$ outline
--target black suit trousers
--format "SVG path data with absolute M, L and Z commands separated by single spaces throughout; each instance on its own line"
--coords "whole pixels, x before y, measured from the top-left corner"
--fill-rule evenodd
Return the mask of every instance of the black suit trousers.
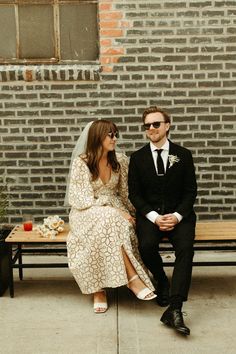
M 137 216 L 137 233 L 139 244 L 139 250 L 145 265 L 150 270 L 154 277 L 160 285 L 167 279 L 163 267 L 162 259 L 159 253 L 159 243 L 163 237 L 167 237 L 172 245 L 175 253 L 175 263 L 171 283 L 171 297 L 176 296 L 181 297 L 183 301 L 187 300 L 191 280 L 192 270 L 192 262 L 194 254 L 193 247 L 195 232 L 195 227 L 196 219 L 195 214 L 183 219 L 180 223 L 175 226 L 174 230 L 167 232 L 160 231 L 157 225 L 154 224 L 144 217 L 140 215 L 141 216 Z

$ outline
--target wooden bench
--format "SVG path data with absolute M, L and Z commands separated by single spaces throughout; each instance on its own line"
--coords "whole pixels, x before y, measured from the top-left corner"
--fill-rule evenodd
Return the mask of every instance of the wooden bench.
M 196 225 L 196 233 L 194 245 L 194 249 L 195 253 L 198 251 L 236 251 L 236 221 L 199 221 Z M 225 253 L 225 260 L 217 260 L 209 261 L 211 260 L 197 261 L 193 260 L 193 266 L 227 266 L 236 265 L 236 261 L 227 260 L 228 253 Z M 166 239 L 160 246 L 160 251 L 169 251 L 172 247 Z M 166 266 L 172 266 L 174 262 L 168 262 L 163 264 Z
M 25 232 L 21 226 L 17 225 L 8 236 L 5 241 L 9 246 L 8 250 L 9 258 L 9 264 L 10 272 L 9 282 L 10 296 L 14 298 L 14 291 L 13 268 L 19 268 L 19 276 L 22 281 L 23 277 L 23 268 L 45 268 L 68 267 L 68 263 L 23 263 L 22 259 L 22 255 L 31 253 L 38 254 L 55 254 L 62 253 L 66 254 L 66 241 L 69 230 L 69 226 L 65 224 L 65 230 L 53 239 L 45 238 L 41 236 L 35 231 L 29 231 Z M 194 251 L 227 251 L 236 251 L 236 221 L 211 221 L 209 222 L 198 222 L 196 228 L 196 235 L 194 247 Z M 193 261 L 193 266 L 223 266 L 236 265 L 236 260 L 234 261 L 227 260 L 227 252 L 225 255 L 226 259 L 223 261 L 211 261 L 207 260 L 201 261 Z M 169 252 L 173 249 L 170 244 L 166 239 L 160 245 L 160 252 Z M 173 262 L 164 262 L 164 266 L 173 266 Z

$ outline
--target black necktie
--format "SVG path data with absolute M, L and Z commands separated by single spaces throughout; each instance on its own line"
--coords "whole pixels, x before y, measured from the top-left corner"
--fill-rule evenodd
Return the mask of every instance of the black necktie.
M 164 175 L 165 173 L 164 165 L 163 160 L 161 156 L 161 151 L 162 153 L 163 149 L 156 149 L 157 153 L 157 171 L 158 175 Z

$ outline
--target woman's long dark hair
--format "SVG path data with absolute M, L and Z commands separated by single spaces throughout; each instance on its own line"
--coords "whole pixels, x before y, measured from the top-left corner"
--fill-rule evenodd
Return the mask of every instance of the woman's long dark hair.
M 117 127 L 113 122 L 106 120 L 98 120 L 93 122 L 89 130 L 86 151 L 86 162 L 92 175 L 92 179 L 95 180 L 99 177 L 99 162 L 101 158 L 103 152 L 102 143 L 110 131 L 114 133 L 118 131 Z M 120 168 L 120 164 L 117 160 L 115 150 L 108 152 L 108 162 L 111 166 L 111 167 L 114 172 L 118 172 Z

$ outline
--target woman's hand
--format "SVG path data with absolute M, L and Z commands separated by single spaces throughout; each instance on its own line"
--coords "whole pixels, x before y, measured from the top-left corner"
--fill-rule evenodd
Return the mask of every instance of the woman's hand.
M 128 213 L 122 210 L 118 209 L 119 213 L 134 226 L 135 226 L 136 221 L 137 220 L 133 217 Z

